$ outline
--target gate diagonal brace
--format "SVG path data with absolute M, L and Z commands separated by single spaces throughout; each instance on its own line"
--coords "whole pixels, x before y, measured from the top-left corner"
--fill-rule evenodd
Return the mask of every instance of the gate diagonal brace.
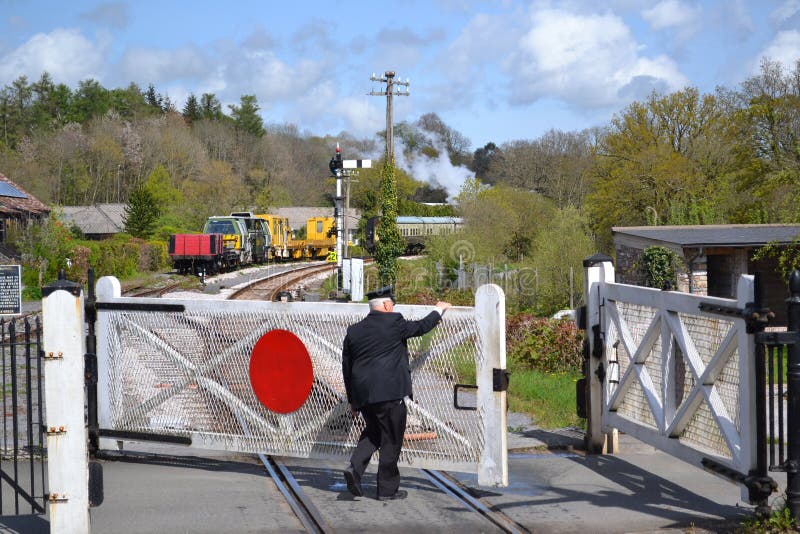
M 738 317 L 744 319 L 746 326 L 746 332 L 750 334 L 763 331 L 769 322 L 776 315 L 767 307 L 757 307 L 751 302 L 745 304 L 745 309 L 728 306 L 711 304 L 704 302 L 698 305 L 699 309 L 704 312 L 732 317 Z

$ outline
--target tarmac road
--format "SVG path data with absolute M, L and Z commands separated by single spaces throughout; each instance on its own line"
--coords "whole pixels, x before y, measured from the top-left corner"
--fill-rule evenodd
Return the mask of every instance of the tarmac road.
M 475 488 L 479 496 L 535 533 L 573 533 L 730 532 L 752 513 L 752 507 L 742 502 L 739 487 L 667 455 L 622 434 L 620 455 L 585 456 L 568 448 L 581 442 L 576 432 L 551 432 L 528 428 L 509 435 L 509 461 L 510 483 L 507 488 Z M 254 456 L 200 452 L 178 447 L 138 446 L 141 452 L 119 461 L 104 461 L 105 500 L 101 506 L 90 510 L 93 533 L 280 533 L 303 532 L 302 527 Z M 409 491 L 408 500 L 388 502 L 372 499 L 375 489 L 374 466 L 363 480 L 366 496 L 355 499 L 347 491 L 340 473 L 343 466 L 307 460 L 287 459 L 283 460 L 326 519 L 339 532 L 450 532 L 454 533 L 497 532 L 494 527 L 433 486 L 419 469 L 402 469 L 402 487 Z M 0 532 L 48 532 L 46 518 L 5 518 L 0 518 Z M 475 475 L 454 474 L 468 486 L 475 487 Z M 776 477 L 783 489 L 786 477 Z

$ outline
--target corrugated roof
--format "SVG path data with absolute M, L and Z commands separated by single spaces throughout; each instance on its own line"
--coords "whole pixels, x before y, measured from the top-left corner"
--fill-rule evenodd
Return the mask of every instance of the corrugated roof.
M 670 243 L 682 246 L 757 246 L 773 242 L 782 243 L 790 243 L 800 237 L 800 225 L 794 224 L 770 224 L 760 225 L 734 224 L 730 225 L 667 226 L 613 227 L 611 232 L 615 234 L 627 235 Z
M 26 196 L 23 198 L 18 195 L 6 196 L 0 190 L 0 212 L 9 215 L 29 216 L 32 215 L 43 215 L 50 212 L 50 208 L 1 173 L 0 174 L 0 183 L 6 184 L 6 187 L 11 187 L 19 193 Z
M 100 234 L 114 234 L 124 232 L 125 203 L 110 203 L 108 204 L 99 204 L 88 206 L 64 206 L 60 208 L 60 218 L 65 224 L 69 225 L 74 224 L 86 235 Z

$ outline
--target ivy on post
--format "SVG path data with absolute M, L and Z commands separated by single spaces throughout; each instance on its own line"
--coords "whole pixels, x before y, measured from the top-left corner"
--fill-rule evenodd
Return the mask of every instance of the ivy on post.
M 378 265 L 378 272 L 381 285 L 389 285 L 395 283 L 397 275 L 397 259 L 404 251 L 404 242 L 396 225 L 397 215 L 397 194 L 394 161 L 387 153 L 381 173 L 381 202 L 382 220 L 377 230 L 378 240 L 376 245 L 375 260 Z

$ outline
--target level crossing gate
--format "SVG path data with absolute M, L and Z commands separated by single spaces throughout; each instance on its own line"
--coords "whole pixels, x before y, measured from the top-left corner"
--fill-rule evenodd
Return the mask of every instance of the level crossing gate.
M 759 404 L 757 378 L 753 321 L 766 320 L 753 305 L 755 294 L 753 276 L 742 275 L 738 282 L 736 299 L 724 299 L 615 283 L 615 274 L 610 258 L 597 256 L 586 260 L 585 301 L 585 323 L 588 342 L 585 346 L 585 374 L 588 411 L 587 441 L 590 450 L 614 452 L 617 429 L 676 457 L 742 484 L 744 498 L 754 503 L 764 501 L 774 488 L 774 482 L 758 469 L 758 418 Z
M 363 427 L 363 419 L 350 417 L 342 376 L 341 361 L 342 343 L 348 326 L 362 319 L 369 312 L 366 304 L 128 298 L 120 296 L 120 284 L 114 277 L 104 277 L 97 282 L 97 414 L 100 438 L 171 441 L 201 448 L 347 461 Z M 500 287 L 488 284 L 477 291 L 475 308 L 455 307 L 448 310 L 440 324 L 429 334 L 408 341 L 414 397 L 407 402 L 408 424 L 400 465 L 477 472 L 480 485 L 507 485 L 506 432 L 504 297 Z M 297 336 L 308 351 L 313 367 L 313 381 L 307 398 L 298 409 L 283 414 L 269 409 L 256 396 L 249 372 L 251 354 L 259 338 L 272 331 L 287 331 Z M 471 391 L 461 386 L 458 377 L 471 368 L 476 372 L 477 384 L 473 399 L 463 400 Z M 432 307 L 398 305 L 395 309 L 409 319 L 419 319 L 431 311 Z M 260 384 L 270 389 L 280 384 Z

